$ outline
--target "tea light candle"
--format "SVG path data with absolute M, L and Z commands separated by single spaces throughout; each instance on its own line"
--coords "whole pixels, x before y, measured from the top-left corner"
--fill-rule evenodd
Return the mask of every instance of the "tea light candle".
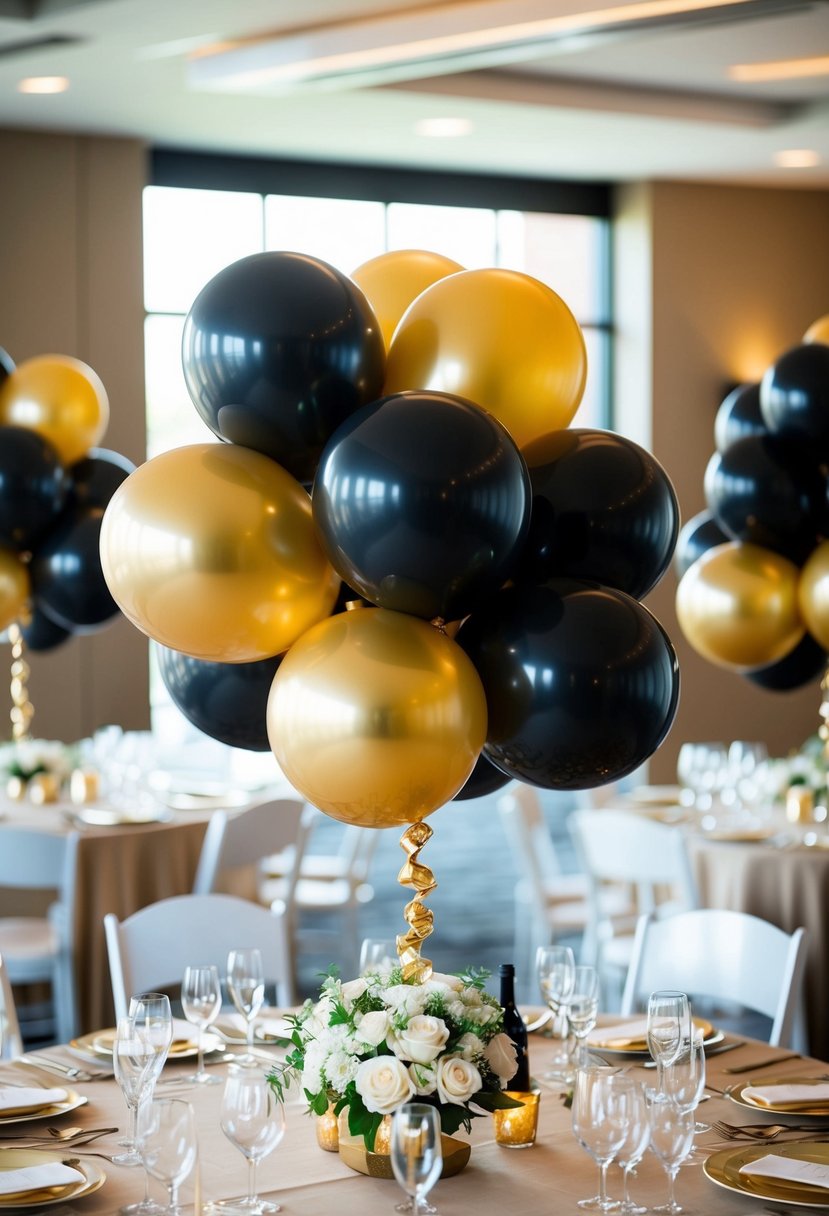
M 811 789 L 803 785 L 791 785 L 788 790 L 786 796 L 786 817 L 789 822 L 795 824 L 809 823 L 813 821 L 814 803 L 814 794 Z
M 38 804 L 54 803 L 58 800 L 60 789 L 60 780 L 56 774 L 49 772 L 40 772 L 31 777 L 28 784 L 28 795 L 31 802 Z
M 76 769 L 71 772 L 69 792 L 71 801 L 76 805 L 82 805 L 96 800 L 99 796 L 100 784 L 98 772 L 92 769 Z
M 523 1106 L 493 1111 L 493 1117 L 496 1142 L 504 1147 L 523 1148 L 532 1146 L 535 1141 L 537 1129 L 540 1091 L 536 1090 L 529 1092 L 505 1091 L 506 1095 L 514 1100 L 522 1102 Z
M 329 1107 L 328 1111 L 316 1118 L 316 1136 L 319 1147 L 325 1151 L 338 1152 L 339 1143 L 338 1116 L 334 1114 L 333 1108 Z

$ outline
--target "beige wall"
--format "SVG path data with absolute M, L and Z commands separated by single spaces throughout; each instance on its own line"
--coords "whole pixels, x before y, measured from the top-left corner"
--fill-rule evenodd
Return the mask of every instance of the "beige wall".
M 134 141 L 0 131 L 0 284 L 0 343 L 17 363 L 36 354 L 70 354 L 89 363 L 102 378 L 110 398 L 111 422 L 101 444 L 140 462 L 145 455 L 142 283 L 141 196 L 146 170 L 144 148 Z M 31 691 L 36 713 L 32 728 L 35 736 L 74 740 L 111 721 L 136 729 L 149 725 L 147 647 L 144 637 L 121 617 L 95 635 L 73 639 L 49 653 L 31 656 Z M 0 728 L 0 737 L 9 737 L 7 726 Z
M 828 193 L 663 183 L 625 188 L 619 192 L 616 313 L 620 334 L 617 380 L 621 430 L 641 440 L 651 431 L 652 449 L 675 483 L 684 521 L 704 507 L 703 474 L 713 447 L 713 417 L 730 383 L 758 379 L 767 365 L 800 340 L 809 323 L 829 311 L 829 197 Z M 650 765 L 654 781 L 673 780 L 678 746 L 684 740 L 764 739 L 774 754 L 783 754 L 817 728 L 818 682 L 794 694 L 770 693 L 697 657 L 681 636 L 673 606 L 677 578 L 669 572 L 647 602 L 666 627 L 679 655 L 682 684 L 680 709 L 671 734 Z M 624 272 L 633 264 L 637 275 Z

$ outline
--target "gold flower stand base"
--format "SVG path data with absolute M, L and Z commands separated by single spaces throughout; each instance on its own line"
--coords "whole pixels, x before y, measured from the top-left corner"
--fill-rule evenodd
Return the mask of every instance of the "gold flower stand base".
M 366 1149 L 362 1137 L 341 1136 L 339 1140 L 339 1157 L 346 1165 L 357 1172 L 376 1178 L 390 1179 L 394 1178 L 389 1152 L 370 1152 Z M 471 1147 L 470 1143 L 442 1134 L 442 1165 L 441 1178 L 451 1177 L 461 1172 L 470 1160 Z

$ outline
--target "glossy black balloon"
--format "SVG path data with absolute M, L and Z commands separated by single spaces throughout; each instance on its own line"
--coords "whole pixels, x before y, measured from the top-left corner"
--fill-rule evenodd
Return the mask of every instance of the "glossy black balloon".
M 29 624 L 22 626 L 21 631 L 26 647 L 33 652 L 44 652 L 52 650 L 66 641 L 72 636 L 72 632 L 57 624 L 35 606 Z
M 312 481 L 322 448 L 335 429 L 356 409 L 380 396 L 384 377 L 385 351 L 381 331 L 368 301 L 354 282 L 325 262 L 299 253 L 271 252 L 248 256 L 223 269 L 199 293 L 186 320 L 183 335 L 183 368 L 188 391 L 201 417 L 219 438 L 260 451 L 279 462 L 301 482 Z
M 711 548 L 729 542 L 733 539 L 723 531 L 711 513 L 707 510 L 698 513 L 686 522 L 681 529 L 677 541 L 674 557 L 674 568 L 679 580 L 695 561 Z
M 782 692 L 795 690 L 819 678 L 826 668 L 829 657 L 808 632 L 798 645 L 782 659 L 770 665 L 750 671 L 741 672 L 750 682 L 768 690 Z
M 53 446 L 35 431 L 13 426 L 0 426 L 0 543 L 24 551 L 34 547 L 55 524 L 66 502 L 69 484 L 68 475 Z
M 733 443 L 748 436 L 766 434 L 768 429 L 763 418 L 760 405 L 760 383 L 748 383 L 737 386 L 725 397 L 716 414 L 714 429 L 716 449 L 722 453 Z
M 104 512 L 102 508 L 75 507 L 67 511 L 59 523 L 34 553 L 31 564 L 33 593 L 39 608 L 58 625 L 75 633 L 93 632 L 119 611 L 104 579 L 99 550 L 100 531 Z
M 114 451 L 93 448 L 82 459 L 71 466 L 68 471 L 71 479 L 71 497 L 74 503 L 87 507 L 106 507 L 116 490 L 136 467 L 128 458 Z
M 0 347 L 0 386 L 15 368 L 14 362 L 4 348 Z
M 795 347 L 783 354 L 764 374 L 760 389 L 760 404 L 763 417 L 770 431 L 804 441 L 811 445 L 818 459 L 829 459 L 829 346 L 818 342 Z
M 458 620 L 505 581 L 528 532 L 531 484 L 524 460 L 505 428 L 492 416 L 463 398 L 422 390 L 392 395 L 363 408 L 339 428 L 323 453 L 313 493 L 313 513 L 320 537 L 335 571 L 364 598 L 379 606 L 430 619 Z
M 463 801 L 485 796 L 498 790 L 510 782 L 511 777 L 494 766 L 483 753 L 479 757 L 469 777 L 463 787 L 454 797 L 452 801 Z
M 594 580 L 641 599 L 658 581 L 670 562 L 679 529 L 679 510 L 673 487 L 659 462 L 641 446 L 615 432 L 587 429 L 574 429 L 557 431 L 534 446 L 528 457 L 533 496 L 530 530 L 514 578 L 539 584 L 557 576 Z
M 230 664 L 200 660 L 154 643 L 161 678 L 173 701 L 185 717 L 202 732 L 230 746 L 252 751 L 264 752 L 270 749 L 265 718 L 268 696 L 274 676 L 283 656 L 246 663 Z
M 725 452 L 713 454 L 706 469 L 704 485 L 708 507 L 723 530 L 733 539 L 756 544 L 782 554 L 796 563 L 802 563 L 815 546 L 826 522 L 827 500 L 827 480 L 817 464 L 812 450 L 777 436 L 748 436 L 732 444 Z
M 489 720 L 485 754 L 496 766 L 513 777 L 545 788 L 566 790 L 592 788 L 626 776 L 653 754 L 671 727 L 678 701 L 679 675 L 675 653 L 664 629 L 645 607 L 621 591 L 573 580 L 554 580 L 544 586 L 503 588 L 463 624 L 456 638 L 478 669 L 486 692 Z

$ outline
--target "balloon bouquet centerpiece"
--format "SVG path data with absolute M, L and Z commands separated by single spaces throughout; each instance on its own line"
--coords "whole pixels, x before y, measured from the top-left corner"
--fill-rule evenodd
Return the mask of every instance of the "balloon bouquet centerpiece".
M 670 562 L 678 528 L 676 497 L 661 466 L 639 446 L 611 432 L 566 429 L 582 397 L 586 374 L 585 342 L 571 311 L 553 290 L 527 275 L 500 269 L 466 270 L 434 253 L 409 250 L 382 255 L 347 276 L 313 257 L 283 251 L 252 255 L 224 269 L 203 288 L 189 312 L 183 336 L 184 377 L 197 411 L 221 442 L 192 445 L 158 456 L 129 476 L 107 507 L 101 537 L 102 564 L 110 590 L 126 616 L 158 643 L 163 678 L 177 704 L 202 730 L 229 743 L 273 752 L 289 780 L 313 805 L 347 824 L 404 828 L 401 882 L 414 890 L 398 945 L 404 983 L 423 983 L 432 971 L 420 948 L 433 926 L 423 902 L 435 879 L 418 855 L 432 831 L 423 820 L 453 798 L 476 796 L 516 778 L 549 788 L 578 789 L 613 781 L 638 767 L 659 745 L 673 720 L 679 690 L 676 657 L 662 628 L 640 601 Z

